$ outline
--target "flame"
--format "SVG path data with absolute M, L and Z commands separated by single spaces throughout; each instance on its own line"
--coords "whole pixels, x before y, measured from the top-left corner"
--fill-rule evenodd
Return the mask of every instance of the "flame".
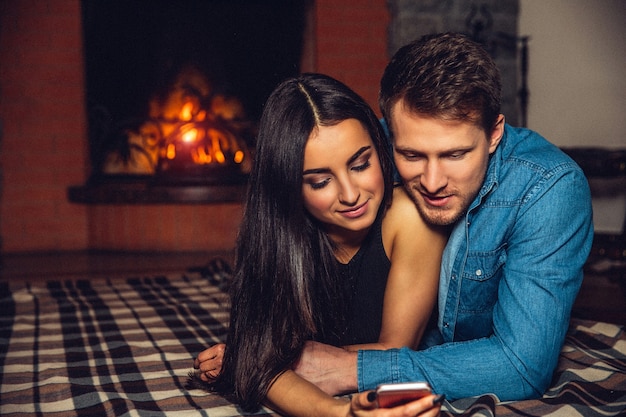
M 192 102 L 188 101 L 182 107 L 179 115 L 179 119 L 182 121 L 191 121 L 193 116 L 193 113 L 194 105 Z
M 195 175 L 196 169 L 192 165 L 207 165 L 207 172 L 212 171 L 210 165 L 219 165 L 229 169 L 229 164 L 238 164 L 237 170 L 244 174 L 249 173 L 253 159 L 244 140 L 246 135 L 250 134 L 250 125 L 241 102 L 237 98 L 215 93 L 211 84 L 199 70 L 191 67 L 180 72 L 173 85 L 169 86 L 167 98 L 156 94 L 149 101 L 149 118 L 138 130 L 129 133 L 129 144 L 133 145 L 131 163 L 126 163 L 120 168 L 112 157 L 111 162 L 107 161 L 106 173 L 115 171 L 150 173 L 171 171 L 176 172 L 188 170 Z M 137 164 L 136 160 L 147 160 L 139 167 L 140 171 L 131 167 Z
M 175 145 L 174 143 L 169 143 L 167 146 L 165 154 L 166 158 L 171 160 L 175 158 L 176 154 L 176 150 Z
M 183 132 L 181 135 L 181 140 L 186 143 L 190 143 L 195 142 L 198 137 L 198 133 L 197 129 L 193 128 L 192 128 L 187 131 Z
M 192 150 L 192 156 L 194 163 L 199 164 L 209 164 L 211 163 L 213 158 L 212 157 L 209 152 L 207 152 L 206 148 L 202 146 L 200 146 Z
M 228 134 L 215 128 L 209 128 L 206 131 L 193 128 L 179 135 L 180 140 L 179 144 L 184 141 L 189 144 L 190 140 L 185 141 L 185 135 L 193 136 L 190 132 L 195 132 L 194 140 L 197 145 L 193 145 L 187 148 L 192 160 L 196 164 L 204 165 L 213 163 L 222 164 L 227 163 L 227 158 L 232 158 L 232 163 L 241 164 L 245 158 L 245 152 L 237 146 L 237 143 L 229 140 Z

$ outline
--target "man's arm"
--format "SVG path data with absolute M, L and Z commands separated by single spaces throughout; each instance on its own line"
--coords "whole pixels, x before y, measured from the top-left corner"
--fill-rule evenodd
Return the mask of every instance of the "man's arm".
M 303 378 L 314 384 L 329 395 L 338 395 L 357 391 L 357 351 L 350 351 L 342 348 L 324 344 L 317 342 L 310 341 L 305 344 L 299 360 L 294 365 L 294 371 Z
M 422 351 L 414 351 L 406 348 L 383 351 L 359 351 L 356 366 L 352 357 L 343 352 L 318 345 L 305 349 L 303 359 L 295 371 L 318 385 L 327 393 L 337 393 L 353 387 L 354 375 L 358 372 L 358 391 L 370 389 L 383 382 L 399 382 L 423 380 L 429 382 L 435 392 L 445 394 L 450 400 L 494 392 L 503 401 L 536 397 L 543 394 L 549 383 L 568 327 L 570 312 L 582 278 L 582 267 L 589 251 L 593 233 L 592 229 L 589 191 L 583 173 L 571 171 L 548 186 L 541 196 L 521 213 L 509 244 L 506 261 L 498 291 L 498 298 L 493 313 L 493 333 L 490 337 L 464 342 L 448 343 Z
M 360 351 L 357 365 L 360 390 L 367 389 L 383 381 L 427 380 L 436 392 L 445 393 L 450 400 L 493 392 L 502 400 L 516 400 L 540 396 L 549 385 L 568 326 L 572 306 L 582 279 L 582 267 L 588 254 L 593 236 L 589 190 L 582 172 L 570 170 L 552 177 L 532 202 L 522 208 L 507 242 L 506 259 L 498 289 L 498 298 L 493 310 L 493 333 L 490 337 L 470 341 L 446 344 L 417 352 L 406 349 L 382 352 Z

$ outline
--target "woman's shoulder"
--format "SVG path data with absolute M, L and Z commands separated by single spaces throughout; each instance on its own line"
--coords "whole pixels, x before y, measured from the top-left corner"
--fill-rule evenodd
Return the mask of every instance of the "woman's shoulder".
M 392 202 L 383 220 L 382 229 L 383 243 L 389 259 L 400 259 L 407 254 L 411 258 L 416 253 L 429 254 L 442 250 L 446 237 L 445 231 L 436 226 L 432 226 L 425 222 L 418 210 L 415 203 L 402 186 L 394 188 Z M 396 253 L 401 257 L 397 258 Z
M 393 192 L 393 198 L 383 221 L 383 229 L 389 228 L 392 233 L 399 232 L 403 234 L 422 233 L 430 234 L 445 235 L 446 233 L 445 229 L 437 226 L 431 225 L 425 222 L 418 210 L 415 203 L 403 186 L 395 186 Z
M 423 223 L 423 221 L 414 203 L 402 186 L 395 186 L 393 192 L 393 197 L 391 203 L 386 212 L 383 221 L 383 229 L 389 229 L 397 231 L 407 227 L 409 228 L 413 225 L 417 226 Z
M 421 219 L 417 210 L 417 208 L 414 202 L 408 194 L 404 187 L 401 185 L 395 185 L 393 191 L 393 196 L 390 207 L 389 206 L 387 215 L 409 215 L 409 217 L 413 217 Z

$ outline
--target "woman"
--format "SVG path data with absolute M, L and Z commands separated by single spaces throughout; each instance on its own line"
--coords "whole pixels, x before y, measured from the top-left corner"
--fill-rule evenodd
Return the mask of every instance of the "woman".
M 414 205 L 401 187 L 394 189 L 392 185 L 392 165 L 382 129 L 374 113 L 360 97 L 343 84 L 327 76 L 308 74 L 284 82 L 276 88 L 267 101 L 261 120 L 254 164 L 237 245 L 229 334 L 226 347 L 219 345 L 201 353 L 195 363 L 204 381 L 209 381 L 214 391 L 231 398 L 246 410 L 255 410 L 262 402 L 284 413 L 304 415 L 296 398 L 304 395 L 329 416 L 331 407 L 339 416 L 373 406 L 361 394 L 349 403 L 326 395 L 290 370 L 307 340 L 319 340 L 353 349 L 383 349 L 406 346 L 416 347 L 427 325 L 436 298 L 440 260 L 446 235 L 423 222 Z

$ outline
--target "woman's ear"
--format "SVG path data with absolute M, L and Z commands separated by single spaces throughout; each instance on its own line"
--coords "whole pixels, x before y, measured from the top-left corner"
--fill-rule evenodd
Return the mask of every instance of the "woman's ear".
M 500 113 L 496 121 L 490 134 L 489 142 L 490 140 L 489 153 L 491 154 L 495 151 L 501 140 L 503 136 L 504 132 L 505 120 L 505 116 Z

